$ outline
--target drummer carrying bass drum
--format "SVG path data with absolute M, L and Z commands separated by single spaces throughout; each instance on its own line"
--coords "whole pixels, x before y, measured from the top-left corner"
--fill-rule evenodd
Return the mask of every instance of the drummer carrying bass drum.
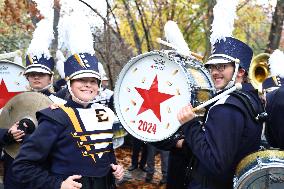
M 232 37 L 226 37 L 226 39 L 222 39 L 214 44 L 214 51 L 205 65 L 208 69 L 210 73 L 218 94 L 233 86 L 236 83 L 242 83 L 242 90 L 235 92 L 222 98 L 208 106 L 203 120 L 199 119 L 192 110 L 191 105 L 182 108 L 178 114 L 178 118 L 182 126 L 184 132 L 186 145 L 191 149 L 194 157 L 193 163 L 190 165 L 192 169 L 189 173 L 189 183 L 188 188 L 193 189 L 227 189 L 233 187 L 233 176 L 237 163 L 244 157 L 250 153 L 259 149 L 262 128 L 262 124 L 256 119 L 257 115 L 263 111 L 260 99 L 257 92 L 250 84 L 245 82 L 247 79 L 247 73 L 251 60 L 253 54 L 251 48 L 244 43 Z

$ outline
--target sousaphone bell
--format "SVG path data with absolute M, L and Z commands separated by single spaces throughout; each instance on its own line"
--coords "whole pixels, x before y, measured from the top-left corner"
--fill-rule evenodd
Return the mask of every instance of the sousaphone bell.
M 0 116 L 0 128 L 5 129 L 9 129 L 15 122 L 23 120 L 23 119 L 28 120 L 34 124 L 36 128 L 38 124 L 36 117 L 36 112 L 42 109 L 49 107 L 52 103 L 52 102 L 46 95 L 36 92 L 25 92 L 15 96 L 7 102 L 3 108 L 1 113 Z M 10 145 L 4 146 L 5 151 L 12 157 L 15 158 L 19 150 L 20 145 L 19 143 L 15 143 Z

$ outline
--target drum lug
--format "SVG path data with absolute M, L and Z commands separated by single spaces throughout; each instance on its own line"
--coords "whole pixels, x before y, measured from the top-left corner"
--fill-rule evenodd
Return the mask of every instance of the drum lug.
M 257 165 L 260 169 L 263 165 L 263 164 L 260 157 L 257 157 Z
M 233 188 L 236 188 L 237 187 L 238 179 L 236 176 L 233 178 Z

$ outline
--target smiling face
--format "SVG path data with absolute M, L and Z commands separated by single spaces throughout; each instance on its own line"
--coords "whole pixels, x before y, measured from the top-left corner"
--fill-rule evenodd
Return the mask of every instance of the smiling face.
M 75 97 L 82 101 L 87 103 L 88 102 L 92 100 L 94 100 L 98 93 L 99 86 L 98 85 L 98 79 L 92 77 L 88 77 L 86 78 L 82 78 L 71 80 L 71 85 L 70 83 L 71 89 Z M 76 99 L 72 99 L 75 101 L 76 101 Z
M 50 75 L 46 73 L 35 72 L 31 72 L 26 74 L 26 77 L 29 82 L 30 87 L 33 89 L 39 90 L 43 89 L 53 82 L 51 80 L 51 75 Z
M 232 63 L 228 63 L 226 64 L 213 64 L 208 66 L 208 69 L 210 73 L 216 89 L 219 90 L 221 90 L 225 88 L 231 80 L 234 72 L 234 66 Z

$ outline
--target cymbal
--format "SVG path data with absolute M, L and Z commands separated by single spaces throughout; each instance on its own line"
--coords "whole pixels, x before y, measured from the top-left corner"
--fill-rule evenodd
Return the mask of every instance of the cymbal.
M 38 123 L 36 117 L 36 112 L 42 109 L 49 107 L 52 103 L 52 101 L 45 95 L 38 92 L 25 92 L 15 96 L 7 102 L 3 108 L 1 113 L 0 116 L 0 128 L 4 129 L 8 129 L 16 122 L 21 120 L 22 119 L 27 118 L 34 122 L 34 123 L 37 128 Z M 12 145 L 8 145 L 4 147 L 5 151 L 12 157 L 15 158 L 19 150 L 19 144 L 17 143 Z

